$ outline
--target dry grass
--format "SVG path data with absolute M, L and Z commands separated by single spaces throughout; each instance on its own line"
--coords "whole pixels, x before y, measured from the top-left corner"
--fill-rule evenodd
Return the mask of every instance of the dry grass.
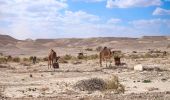
M 120 83 L 118 79 L 118 77 L 113 75 L 109 80 L 105 80 L 98 78 L 94 78 L 78 81 L 74 86 L 74 88 L 79 90 L 82 91 L 98 91 L 96 90 L 101 91 L 106 91 L 110 90 L 108 91 L 112 90 L 117 92 L 118 93 L 124 93 L 125 89 L 125 87 L 121 84 Z
M 21 61 L 22 60 L 18 57 L 14 57 L 12 60 L 13 62 L 17 62 L 17 63 Z
M 91 48 L 87 48 L 84 50 L 89 51 L 93 51 L 93 49 Z
M 63 60 L 71 60 L 73 57 L 70 55 L 67 54 L 61 58 L 65 59 Z
M 119 93 L 124 93 L 125 89 L 125 87 L 121 84 L 120 83 L 118 79 L 118 77 L 113 75 L 109 80 L 107 80 L 106 84 L 106 88 L 105 86 L 106 90 L 115 90 Z
M 4 57 L 1 57 L 0 59 L 0 63 L 6 63 L 7 61 L 8 60 Z
M 79 89 L 81 91 L 94 91 L 98 90 L 103 91 L 105 88 L 106 84 L 104 80 L 102 79 L 96 78 L 92 78 L 90 79 L 78 81 L 74 87 L 77 89 Z

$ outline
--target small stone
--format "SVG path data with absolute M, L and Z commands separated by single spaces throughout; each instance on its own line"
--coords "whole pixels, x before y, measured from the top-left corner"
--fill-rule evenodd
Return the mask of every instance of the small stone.
M 140 64 L 136 65 L 134 67 L 135 72 L 136 71 L 143 71 L 143 66 Z

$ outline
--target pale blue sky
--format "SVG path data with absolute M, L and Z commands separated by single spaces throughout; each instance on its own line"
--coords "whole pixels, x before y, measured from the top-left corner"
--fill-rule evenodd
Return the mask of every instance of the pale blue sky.
M 0 0 L 0 34 L 7 34 L 19 39 L 34 38 L 32 39 L 41 38 L 51 38 L 88 37 L 138 37 L 146 35 L 170 35 L 170 0 Z

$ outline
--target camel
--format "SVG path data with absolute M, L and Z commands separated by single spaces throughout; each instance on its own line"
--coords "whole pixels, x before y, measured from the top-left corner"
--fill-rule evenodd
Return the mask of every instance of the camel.
M 54 61 L 58 60 L 55 58 L 57 58 L 57 54 L 56 53 L 52 48 L 48 56 L 48 68 L 51 68 L 52 65 L 53 67 Z
M 102 67 L 102 61 L 105 61 L 106 63 L 106 68 L 107 66 L 107 62 L 110 61 L 110 65 L 111 65 L 111 61 L 112 53 L 110 49 L 106 47 L 104 47 L 102 51 L 101 51 L 99 55 L 100 57 L 100 67 Z

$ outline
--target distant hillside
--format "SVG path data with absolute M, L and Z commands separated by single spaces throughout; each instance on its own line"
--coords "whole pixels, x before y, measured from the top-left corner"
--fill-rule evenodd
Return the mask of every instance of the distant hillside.
M 14 44 L 18 42 L 16 41 L 20 41 L 8 35 L 0 35 L 0 45 L 3 46 L 1 45 Z
M 30 39 L 22 40 L 18 40 L 10 36 L 6 35 L 0 35 L 0 49 L 10 49 L 14 48 L 25 50 L 37 50 L 53 48 L 60 47 L 64 47 L 77 48 L 82 47 L 86 48 L 90 47 L 91 48 L 95 48 L 99 46 L 107 46 L 113 49 L 144 49 L 153 47 L 156 48 L 167 47 L 168 44 L 170 44 L 170 38 L 165 36 L 144 36 L 141 38 L 137 38 L 119 37 L 105 37 L 87 38 L 69 38 L 51 39 L 38 39 L 34 40 Z

